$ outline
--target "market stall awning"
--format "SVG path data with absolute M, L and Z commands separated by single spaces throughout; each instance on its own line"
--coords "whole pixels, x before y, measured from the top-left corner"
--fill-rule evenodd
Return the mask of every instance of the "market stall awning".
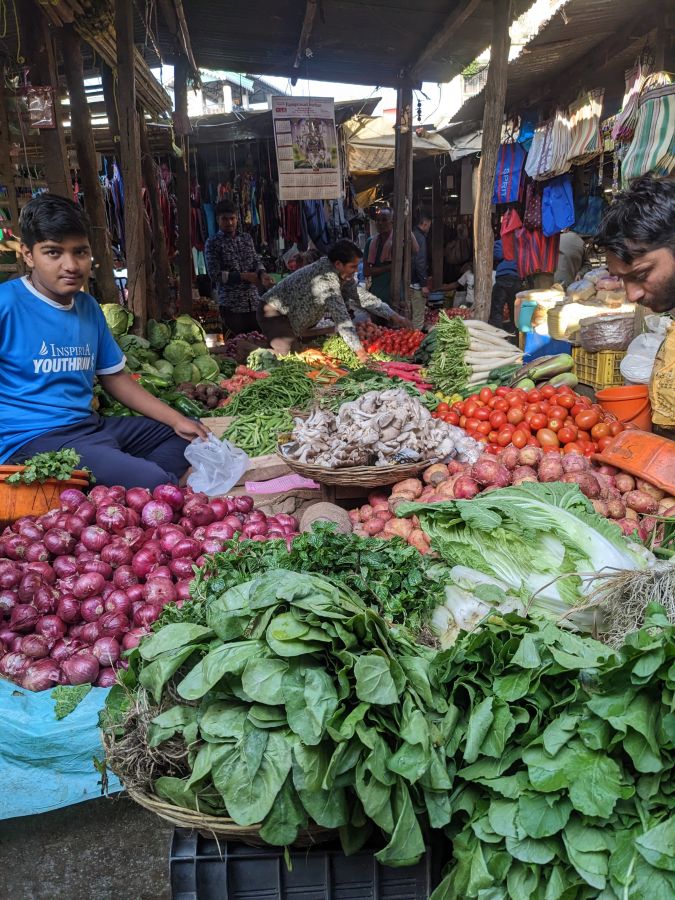
M 349 159 L 350 172 L 375 172 L 393 168 L 395 155 L 395 133 L 392 123 L 384 117 L 374 117 L 367 120 L 356 120 L 347 124 Z M 444 138 L 437 134 L 426 132 L 421 129 L 413 134 L 413 154 L 416 159 L 450 152 L 450 146 Z

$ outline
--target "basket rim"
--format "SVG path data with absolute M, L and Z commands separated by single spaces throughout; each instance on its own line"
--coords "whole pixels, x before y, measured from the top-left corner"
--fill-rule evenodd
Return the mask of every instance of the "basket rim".
M 327 467 L 301 463 L 290 459 L 281 452 L 281 444 L 277 444 L 277 456 L 285 462 L 292 471 L 321 483 L 328 484 L 366 486 L 376 486 L 390 484 L 415 476 L 430 466 L 439 462 L 438 458 L 403 464 L 393 464 L 385 466 L 356 466 L 331 469 Z

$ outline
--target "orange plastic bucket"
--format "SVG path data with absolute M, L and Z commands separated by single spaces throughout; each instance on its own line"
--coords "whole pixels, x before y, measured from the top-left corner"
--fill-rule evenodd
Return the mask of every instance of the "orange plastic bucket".
M 644 431 L 652 431 L 651 412 L 651 407 L 647 385 L 631 385 L 627 386 L 605 388 L 596 392 L 596 399 L 607 412 L 613 414 L 621 423 L 634 425 Z

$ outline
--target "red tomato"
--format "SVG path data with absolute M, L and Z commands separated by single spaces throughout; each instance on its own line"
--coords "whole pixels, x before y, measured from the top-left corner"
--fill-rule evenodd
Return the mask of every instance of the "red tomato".
M 530 435 L 527 442 L 527 446 L 534 446 L 539 447 L 539 443 L 534 435 Z
M 557 434 L 563 427 L 564 423 L 564 420 L 559 418 L 550 418 L 548 421 L 548 428 Z
M 478 408 L 478 406 L 475 400 L 466 400 L 464 406 L 464 413 L 468 418 L 472 418 Z
M 526 411 L 533 414 L 537 413 L 541 413 L 544 409 L 540 401 L 536 403 L 529 403 L 526 408 Z
M 547 417 L 542 413 L 536 413 L 530 420 L 533 430 L 537 431 L 541 429 L 545 429 L 548 423 Z
M 542 397 L 541 393 L 537 388 L 527 391 L 527 398 L 530 403 L 535 403 L 540 401 Z
M 581 443 L 590 441 L 590 432 L 579 429 L 577 436 L 577 441 Z
M 510 391 L 509 387 L 503 386 L 499 386 L 495 391 L 495 395 L 496 395 L 501 398 L 505 397 Z
M 497 444 L 493 443 L 489 443 L 486 452 L 492 455 L 497 455 L 501 452 L 502 448 Z
M 523 447 L 527 444 L 528 440 L 528 434 L 524 431 L 520 429 L 516 429 L 513 433 L 511 437 L 512 444 L 519 449 Z
M 459 402 L 452 405 L 451 409 L 459 415 L 463 415 L 464 411 L 464 404 Z
M 582 445 L 575 441 L 566 444 L 563 449 L 564 454 L 571 453 L 582 453 Z
M 491 430 L 488 435 L 488 441 L 493 445 L 496 441 L 498 432 L 495 430 Z
M 505 447 L 511 443 L 512 433 L 504 429 L 499 432 L 497 439 L 497 444 L 501 447 Z
M 545 384 L 540 390 L 542 397 L 549 399 L 556 395 L 556 388 L 549 384 Z
M 612 443 L 612 439 L 611 435 L 607 435 L 599 438 L 597 442 L 598 449 L 601 453 L 605 450 L 608 445 Z
M 597 451 L 597 446 L 593 443 L 588 443 L 583 446 L 583 452 L 582 450 L 584 456 L 589 457 Z
M 508 412 L 511 408 L 507 400 L 501 395 L 496 401 L 493 409 L 504 412 Z
M 505 425 L 507 421 L 507 417 L 505 413 L 500 411 L 493 411 L 489 418 L 490 423 L 494 429 L 498 429 Z
M 515 392 L 506 398 L 508 403 L 510 407 L 521 406 L 523 398 Z
M 558 439 L 562 445 L 566 445 L 576 440 L 576 434 L 575 430 L 569 427 L 563 426 L 557 433 Z
M 498 402 L 499 398 L 495 395 L 487 402 L 487 407 L 491 409 L 494 409 L 496 403 Z
M 446 414 L 449 410 L 448 404 L 444 402 L 440 402 L 436 408 L 437 413 L 442 416 Z
M 559 396 L 564 394 L 569 395 L 574 395 L 573 389 L 568 385 L 562 385 L 556 389 Z
M 480 421 L 476 429 L 476 433 L 478 434 L 487 436 L 490 433 L 491 429 L 490 423 L 487 421 Z
M 489 420 L 491 413 L 489 409 L 485 407 L 480 407 L 475 411 L 474 417 L 481 421 L 485 421 Z
M 625 428 L 624 424 L 620 422 L 611 422 L 609 425 L 609 432 L 612 437 L 615 436 L 624 430 Z
M 556 433 L 545 427 L 543 427 L 537 430 L 536 437 L 541 447 L 545 450 L 549 448 L 556 448 L 560 446 L 560 444 Z
M 579 428 L 588 431 L 599 422 L 599 414 L 593 410 L 586 410 L 581 412 L 575 416 L 575 422 Z
M 468 421 L 466 416 L 465 415 L 461 415 L 459 421 L 459 426 L 462 428 L 466 428 L 467 422 Z
M 567 410 L 571 410 L 574 405 L 575 407 L 576 401 L 574 395 L 570 394 L 559 394 L 556 399 L 557 405 Z
M 524 420 L 525 416 L 523 410 L 519 407 L 511 407 L 506 416 L 506 420 L 510 423 L 516 425 L 520 424 Z
M 456 412 L 450 410 L 444 417 L 443 415 L 443 420 L 447 423 L 451 425 L 456 426 L 459 424 L 460 418 Z
M 562 406 L 555 404 L 551 404 L 548 409 L 549 418 L 565 419 L 568 415 L 568 410 Z
M 494 396 L 492 391 L 489 387 L 485 387 L 480 390 L 479 394 L 479 398 L 483 403 L 487 403 Z
M 477 419 L 472 418 L 467 420 L 465 427 L 466 433 L 472 434 L 476 431 L 477 427 L 480 423 Z
M 593 440 L 599 440 L 599 439 L 610 435 L 609 424 L 601 422 L 595 425 L 591 428 L 591 436 Z

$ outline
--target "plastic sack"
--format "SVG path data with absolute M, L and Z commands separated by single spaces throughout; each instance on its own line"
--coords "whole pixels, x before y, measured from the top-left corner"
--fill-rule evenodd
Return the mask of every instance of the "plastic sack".
M 100 775 L 94 767 L 93 758 L 103 758 L 103 751 L 98 724 L 98 717 L 109 691 L 102 688 L 93 688 L 73 711 L 60 721 L 55 718 L 55 702 L 49 690 L 34 693 L 0 679 L 0 782 L 3 788 L 0 794 L 0 820 L 41 813 L 101 797 Z M 108 792 L 118 792 L 121 787 L 116 777 L 108 771 Z
M 566 293 L 567 298 L 572 301 L 581 302 L 588 300 L 594 295 L 596 289 L 594 284 L 586 279 L 584 279 L 571 283 L 568 287 Z
M 588 352 L 598 352 L 604 350 L 625 350 L 631 341 L 634 327 L 634 315 L 628 314 L 618 314 L 587 317 L 581 320 L 579 328 L 581 347 Z
M 627 353 L 620 364 L 620 371 L 626 381 L 633 384 L 649 384 L 654 366 L 656 355 L 665 338 L 666 333 L 672 320 L 667 316 L 650 315 L 646 317 L 645 323 L 649 331 L 636 337 L 628 346 Z
M 604 278 L 609 277 L 609 271 L 604 267 L 597 268 L 591 269 L 584 274 L 584 280 L 590 281 L 595 285 L 600 279 Z
M 196 492 L 202 492 L 210 496 L 221 496 L 227 493 L 239 480 L 244 474 L 249 466 L 249 457 L 244 451 L 224 439 L 220 440 L 210 433 L 207 440 L 197 438 L 185 449 L 185 457 L 194 469 L 188 478 L 188 485 Z

